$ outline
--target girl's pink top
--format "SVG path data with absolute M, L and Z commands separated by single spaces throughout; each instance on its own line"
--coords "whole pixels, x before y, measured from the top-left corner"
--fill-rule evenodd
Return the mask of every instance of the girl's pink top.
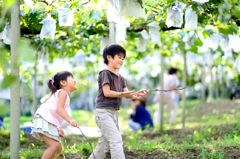
M 36 114 L 38 114 L 42 117 L 47 121 L 52 124 L 56 126 L 58 129 L 59 131 L 61 128 L 61 124 L 63 120 L 63 119 L 57 112 L 58 92 L 64 91 L 66 90 L 60 89 L 52 95 L 51 96 L 47 101 L 40 106 L 37 111 Z M 66 112 L 70 104 L 70 99 L 67 93 L 67 98 L 64 106 L 65 110 Z

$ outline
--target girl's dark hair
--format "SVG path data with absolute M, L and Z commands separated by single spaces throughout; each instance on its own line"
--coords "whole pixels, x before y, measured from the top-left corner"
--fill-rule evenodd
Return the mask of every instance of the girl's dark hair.
M 106 46 L 103 51 L 103 55 L 104 63 L 107 64 L 108 64 L 107 56 L 110 55 L 113 59 L 116 54 L 122 54 L 124 57 L 125 59 L 126 54 L 126 50 L 121 46 L 117 44 L 110 44 Z
M 65 81 L 68 79 L 66 78 L 70 76 L 73 77 L 72 73 L 71 73 L 67 71 L 63 71 L 61 72 L 60 72 L 54 75 L 54 77 L 48 81 L 48 86 L 52 93 L 53 95 L 59 88 L 60 90 L 60 81 L 64 80 Z
M 178 69 L 176 68 L 172 68 L 174 67 L 170 68 L 168 72 L 170 75 L 174 74 L 178 72 Z

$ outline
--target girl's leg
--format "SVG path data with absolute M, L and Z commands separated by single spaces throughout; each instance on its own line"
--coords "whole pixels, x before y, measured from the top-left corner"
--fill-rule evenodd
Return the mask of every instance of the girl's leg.
M 61 144 L 57 141 L 42 134 L 39 134 L 43 139 L 47 145 L 48 147 L 47 151 L 46 149 L 42 157 L 42 159 L 58 159 L 59 157 L 60 152 L 61 154 L 62 148 Z

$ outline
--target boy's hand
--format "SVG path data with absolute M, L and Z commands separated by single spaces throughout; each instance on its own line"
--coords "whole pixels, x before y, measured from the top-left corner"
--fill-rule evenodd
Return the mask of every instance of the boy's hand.
M 149 93 L 150 90 L 148 89 L 149 90 L 145 89 L 141 89 L 141 90 L 136 92 L 137 94 L 137 96 L 144 96 Z
M 63 130 L 61 129 L 60 128 L 59 135 L 60 137 L 64 137 L 64 133 L 65 134 Z
M 69 121 L 70 124 L 75 127 L 79 127 L 79 126 L 78 122 L 72 119 L 72 120 Z

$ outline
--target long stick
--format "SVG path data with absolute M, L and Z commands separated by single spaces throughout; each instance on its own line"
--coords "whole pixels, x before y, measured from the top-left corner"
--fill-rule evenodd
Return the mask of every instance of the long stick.
M 96 159 L 94 154 L 91 142 L 90 142 L 84 134 L 79 127 L 78 128 L 82 134 L 86 139 L 89 143 L 90 147 L 91 147 L 94 159 Z
M 187 88 L 188 87 L 184 87 L 182 88 L 176 88 L 167 90 L 161 89 L 153 89 L 148 91 L 164 91 L 165 92 L 177 90 L 182 90 Z M 133 92 L 135 91 L 130 91 L 128 92 L 123 92 L 118 96 L 128 94 L 137 93 L 144 92 L 142 91 Z

